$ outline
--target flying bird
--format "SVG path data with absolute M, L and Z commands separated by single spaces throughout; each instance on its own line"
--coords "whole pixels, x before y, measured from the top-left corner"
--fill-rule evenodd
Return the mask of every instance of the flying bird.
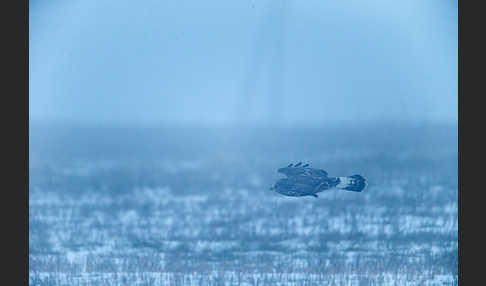
M 341 177 L 329 177 L 326 171 L 322 170 L 323 169 L 310 168 L 308 163 L 304 165 L 300 162 L 295 165 L 291 164 L 286 167 L 278 169 L 278 172 L 286 175 L 286 178 L 279 179 L 270 189 L 287 196 L 309 196 L 318 197 L 317 193 L 333 188 L 356 192 L 361 192 L 367 185 L 366 179 L 360 175 L 356 175 Z

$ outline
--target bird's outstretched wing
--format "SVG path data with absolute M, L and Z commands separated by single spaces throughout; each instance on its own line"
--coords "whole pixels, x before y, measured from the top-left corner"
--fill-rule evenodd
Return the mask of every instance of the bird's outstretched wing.
M 295 178 L 283 178 L 278 180 L 276 184 L 271 188 L 282 194 L 290 196 L 311 196 L 318 197 L 315 193 L 315 185 L 311 182 L 306 182 L 303 178 L 299 179 Z
M 318 177 L 328 177 L 328 173 L 325 171 L 321 169 L 315 169 L 313 168 L 309 171 L 310 175 Z
M 302 165 L 302 162 L 300 162 L 296 164 L 291 163 L 286 167 L 278 169 L 278 172 L 284 174 L 289 178 L 294 177 L 300 176 L 323 177 L 327 177 L 328 175 L 326 171 L 319 169 L 311 168 L 310 169 L 309 164 Z

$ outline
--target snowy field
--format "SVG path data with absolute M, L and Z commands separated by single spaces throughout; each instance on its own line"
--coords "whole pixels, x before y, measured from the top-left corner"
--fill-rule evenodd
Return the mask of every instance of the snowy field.
M 217 128 L 131 127 L 31 126 L 30 143 L 29 254 L 30 285 L 457 285 L 458 230 L 457 215 L 457 126 L 390 126 L 265 129 L 226 130 Z M 369 186 L 361 193 L 332 190 L 321 193 L 319 197 L 292 198 L 270 192 L 269 187 L 279 177 L 276 168 L 300 161 L 326 170 L 330 176 L 361 174 L 368 179 Z

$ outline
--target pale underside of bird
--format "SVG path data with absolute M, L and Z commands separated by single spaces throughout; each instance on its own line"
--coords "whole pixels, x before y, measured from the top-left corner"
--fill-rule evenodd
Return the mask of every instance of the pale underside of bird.
M 366 179 L 360 175 L 356 175 L 341 177 L 329 177 L 326 171 L 322 170 L 323 169 L 310 168 L 308 164 L 303 165 L 300 162 L 295 165 L 291 164 L 286 167 L 278 169 L 278 172 L 286 175 L 286 178 L 279 179 L 270 189 L 287 196 L 309 196 L 318 197 L 317 193 L 331 189 L 339 189 L 356 192 L 361 192 L 367 185 Z

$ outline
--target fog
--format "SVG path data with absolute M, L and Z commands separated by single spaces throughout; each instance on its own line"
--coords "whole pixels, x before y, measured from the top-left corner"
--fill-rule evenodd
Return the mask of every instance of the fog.
M 29 45 L 29 285 L 431 285 L 458 285 L 457 28 L 457 1 L 415 0 L 398 1 L 376 0 L 207 0 L 110 1 L 106 0 L 31 0 Z M 359 177 L 366 178 L 366 188 L 359 191 L 339 186 L 299 198 L 272 186 L 286 178 L 276 170 L 300 162 L 320 171 L 318 187 Z M 317 176 L 307 177 L 312 183 L 295 183 L 298 195 L 312 187 Z
M 353 1 L 291 0 L 233 1 L 214 0 L 204 1 L 109 1 L 105 0 L 39 1 L 30 0 L 29 70 L 29 113 L 31 122 L 52 121 L 91 123 L 201 123 L 213 125 L 252 124 L 282 125 L 303 124 L 313 125 L 334 122 L 402 121 L 419 122 L 457 122 L 457 1 L 389 1 L 383 0 Z

